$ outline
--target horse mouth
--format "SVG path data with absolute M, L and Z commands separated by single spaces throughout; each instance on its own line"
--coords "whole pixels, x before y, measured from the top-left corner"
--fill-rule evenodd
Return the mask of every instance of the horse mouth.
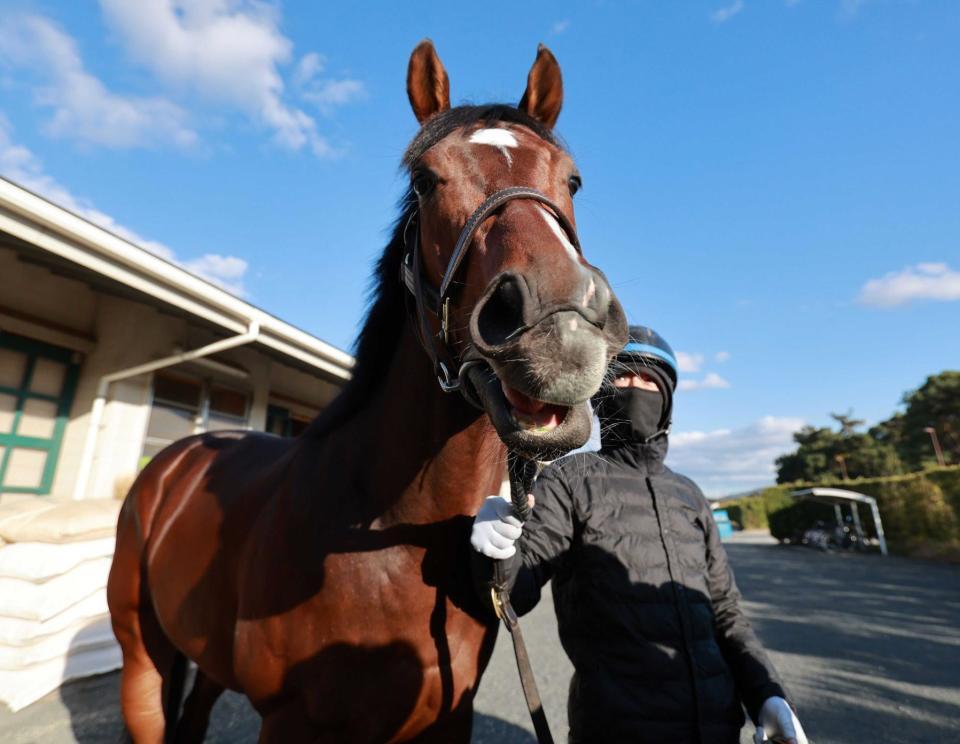
M 489 364 L 480 364 L 470 368 L 468 373 L 471 386 L 501 439 L 508 448 L 529 459 L 552 460 L 584 444 L 590 435 L 591 416 L 586 401 L 571 405 L 542 400 L 501 380 Z
M 553 430 L 562 424 L 570 410 L 569 406 L 548 403 L 528 395 L 515 388 L 511 387 L 501 380 L 501 389 L 508 407 L 508 412 L 519 429 L 535 433 L 545 433 Z

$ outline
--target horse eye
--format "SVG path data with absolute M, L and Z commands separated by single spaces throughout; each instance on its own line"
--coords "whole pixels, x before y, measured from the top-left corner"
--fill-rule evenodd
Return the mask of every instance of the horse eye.
M 572 175 L 568 180 L 568 185 L 571 196 L 575 195 L 582 187 L 582 182 L 580 177 L 576 175 Z
M 412 187 L 417 196 L 421 198 L 425 196 L 432 190 L 436 183 L 436 178 L 432 173 L 425 171 L 419 171 L 413 174 L 412 183 Z

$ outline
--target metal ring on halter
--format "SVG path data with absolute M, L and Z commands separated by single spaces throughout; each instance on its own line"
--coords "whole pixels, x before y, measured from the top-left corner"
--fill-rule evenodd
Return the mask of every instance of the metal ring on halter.
M 459 390 L 461 386 L 461 380 L 459 372 L 455 379 L 451 380 L 451 374 L 446 364 L 442 361 L 438 361 L 438 368 L 441 372 L 437 376 L 439 384 L 442 390 L 447 393 Z
M 486 363 L 481 360 L 473 359 L 462 362 L 460 365 L 455 378 L 452 378 L 449 369 L 443 361 L 438 361 L 438 368 L 441 372 L 437 376 L 438 381 L 444 392 L 453 392 L 459 390 L 463 393 L 467 400 L 478 407 L 482 407 L 467 390 L 463 383 L 466 372 L 471 368 Z

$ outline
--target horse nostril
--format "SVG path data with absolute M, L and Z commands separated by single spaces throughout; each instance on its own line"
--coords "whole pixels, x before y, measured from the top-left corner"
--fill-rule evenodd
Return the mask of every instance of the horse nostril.
M 479 310 L 476 327 L 483 344 L 489 347 L 497 347 L 507 342 L 514 333 L 524 327 L 524 316 L 526 289 L 521 278 L 516 275 L 508 274 L 501 277 L 495 289 L 488 294 Z

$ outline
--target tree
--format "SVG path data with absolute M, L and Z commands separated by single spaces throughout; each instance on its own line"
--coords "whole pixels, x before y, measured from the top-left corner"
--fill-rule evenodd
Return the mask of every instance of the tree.
M 851 411 L 846 414 L 830 414 L 839 426 L 838 432 L 828 428 L 805 427 L 793 435 L 798 447 L 795 452 L 781 456 L 776 462 L 778 468 L 777 483 L 800 481 L 814 483 L 841 479 L 846 475 L 852 478 L 889 475 L 901 472 L 902 468 L 894 447 L 889 443 L 856 431 L 865 422 L 853 418 Z
M 830 413 L 830 417 L 834 419 L 840 426 L 840 430 L 839 434 L 842 436 L 849 436 L 855 433 L 855 430 L 864 424 L 864 420 L 852 418 L 853 412 L 851 408 L 846 414 Z
M 777 483 L 785 483 L 797 481 L 814 482 L 821 480 L 824 474 L 830 472 L 831 455 L 836 449 L 836 435 L 831 429 L 806 426 L 794 434 L 793 439 L 799 446 L 795 452 L 781 456 L 775 461 L 778 469 Z
M 928 377 L 919 388 L 904 395 L 903 400 L 905 411 L 885 423 L 893 433 L 892 437 L 903 461 L 913 470 L 937 464 L 930 434 L 924 429 L 931 427 L 935 430 L 947 464 L 960 464 L 960 371 L 948 371 Z

